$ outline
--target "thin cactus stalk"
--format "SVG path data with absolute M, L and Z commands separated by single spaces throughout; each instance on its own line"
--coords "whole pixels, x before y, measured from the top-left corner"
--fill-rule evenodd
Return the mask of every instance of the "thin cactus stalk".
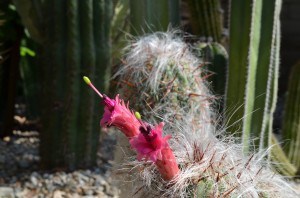
M 221 40 L 222 33 L 223 29 L 222 18 L 222 12 L 219 0 L 188 0 L 187 2 L 189 6 L 191 14 L 191 21 L 192 25 L 193 33 L 200 36 L 208 38 L 212 38 L 214 42 L 220 42 Z
M 230 41 L 229 64 L 226 93 L 226 107 L 225 116 L 228 120 L 229 128 L 232 133 L 240 132 L 242 129 L 242 139 L 244 146 L 244 151 L 249 152 L 250 148 L 250 140 L 254 137 L 259 137 L 254 143 L 255 147 L 261 149 L 267 148 L 270 142 L 270 131 L 267 124 L 272 120 L 272 116 L 274 109 L 273 101 L 272 97 L 276 97 L 276 94 L 270 93 L 274 90 L 278 89 L 273 86 L 277 86 L 278 75 L 274 76 L 277 73 L 279 61 L 275 59 L 279 57 L 275 55 L 279 49 L 279 41 L 280 33 L 277 28 L 279 25 L 279 17 L 281 5 L 281 0 L 273 1 L 231 1 Z M 238 109 L 231 116 L 229 109 L 234 107 Z
M 53 1 L 44 1 L 39 4 L 35 0 L 29 1 L 16 0 L 16 6 L 26 26 L 32 26 L 29 31 L 36 41 L 40 42 L 40 50 L 37 50 L 37 55 L 40 60 L 41 83 L 43 88 L 41 100 L 43 109 L 42 115 L 41 148 L 41 160 L 43 168 L 62 168 L 73 169 L 79 167 L 89 167 L 96 164 L 97 145 L 99 140 L 99 124 L 97 115 L 100 110 L 100 104 L 96 104 L 91 91 L 86 89 L 80 82 L 82 74 L 89 75 L 94 80 L 95 84 L 103 89 L 108 85 L 108 80 L 110 61 L 110 24 L 112 13 L 112 1 L 106 0 L 70 1 L 66 2 L 57 0 Z M 38 15 L 44 17 L 43 23 L 39 23 L 40 19 Z M 29 10 L 33 10 L 33 16 Z M 33 33 L 38 30 L 37 34 Z
M 116 75 L 118 76 L 121 84 L 120 93 L 130 101 L 135 110 L 139 110 L 144 119 L 156 124 L 161 120 L 165 122 L 164 133 L 172 136 L 169 142 L 179 166 L 180 171 L 177 176 L 170 181 L 166 181 L 159 173 L 155 165 L 147 161 L 135 160 L 132 153 L 128 153 L 128 157 L 120 171 L 128 174 L 131 179 L 135 178 L 133 194 L 141 197 L 146 195 L 174 197 L 275 197 L 296 196 L 290 186 L 283 178 L 272 171 L 265 159 L 267 152 L 263 152 L 246 155 L 241 151 L 243 146 L 235 143 L 239 140 L 234 137 L 225 136 L 226 128 L 220 128 L 215 123 L 215 118 L 211 104 L 213 97 L 206 86 L 205 73 L 200 60 L 193 54 L 188 46 L 173 32 L 164 33 L 158 32 L 135 41 L 128 47 L 123 66 Z
M 292 69 L 290 75 L 288 89 L 286 99 L 283 124 L 282 132 L 285 143 L 284 149 L 288 157 L 292 164 L 296 166 L 299 171 L 300 169 L 300 152 L 299 154 L 300 148 L 300 103 L 299 105 L 300 97 L 300 78 L 299 80 L 300 72 L 300 63 L 297 63 Z

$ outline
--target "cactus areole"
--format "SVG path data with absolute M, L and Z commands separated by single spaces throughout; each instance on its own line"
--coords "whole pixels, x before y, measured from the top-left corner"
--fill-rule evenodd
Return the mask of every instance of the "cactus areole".
M 88 77 L 84 76 L 83 79 L 103 100 L 104 106 L 105 104 L 104 114 L 99 124 L 103 127 L 108 127 L 113 126 L 117 128 L 128 138 L 132 148 L 137 152 L 137 160 L 149 160 L 153 162 L 156 166 L 161 175 L 164 180 L 170 180 L 174 179 L 176 175 L 178 175 L 180 171 L 173 152 L 168 143 L 168 141 L 171 137 L 170 135 L 163 137 L 162 135 L 164 123 L 162 122 L 156 126 L 153 126 L 141 120 L 141 115 L 137 112 L 133 113 L 129 108 L 129 104 L 125 104 L 123 100 L 119 98 L 118 94 L 114 100 L 105 95 L 100 93 L 94 86 L 91 82 Z

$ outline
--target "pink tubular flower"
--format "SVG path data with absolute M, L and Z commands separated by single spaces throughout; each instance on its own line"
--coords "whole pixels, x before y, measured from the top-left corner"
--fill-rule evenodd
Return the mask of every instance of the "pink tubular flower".
M 101 119 L 100 124 L 103 128 L 104 127 L 114 126 L 124 133 L 130 140 L 131 146 L 137 151 L 138 155 L 138 160 L 144 159 L 148 160 L 149 159 L 155 163 L 163 179 L 168 180 L 172 180 L 180 171 L 176 162 L 175 157 L 168 143 L 169 136 L 162 137 L 162 130 L 165 123 L 161 123 L 153 128 L 148 124 L 141 121 L 139 113 L 135 116 L 132 111 L 129 110 L 128 103 L 126 106 L 123 100 L 119 99 L 119 95 L 118 94 L 114 100 L 101 93 L 95 88 L 88 77 L 84 76 L 83 79 L 103 100 L 105 106 L 103 118 Z
M 137 118 L 134 115 L 129 109 L 128 104 L 126 106 L 123 100 L 119 99 L 119 95 L 116 96 L 115 100 L 103 95 L 103 99 L 105 106 L 103 118 L 101 119 L 100 124 L 103 127 L 115 126 L 116 127 L 121 131 L 129 138 L 131 138 L 139 134 L 139 129 L 141 125 Z
M 131 146 L 137 151 L 138 155 L 138 160 L 146 159 L 146 160 L 150 159 L 152 161 L 156 164 L 158 169 L 162 176 L 166 180 L 171 180 L 179 173 L 179 169 L 174 155 L 167 141 L 171 138 L 168 136 L 162 137 L 162 129 L 165 123 L 161 123 L 153 128 L 152 129 L 149 125 L 140 127 L 140 131 L 141 133 L 137 136 L 131 139 L 130 142 Z

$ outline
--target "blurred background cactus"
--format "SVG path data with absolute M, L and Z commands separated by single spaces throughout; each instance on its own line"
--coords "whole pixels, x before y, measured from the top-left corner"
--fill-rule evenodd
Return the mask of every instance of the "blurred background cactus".
M 38 43 L 37 48 L 37 52 L 38 68 L 35 64 L 24 65 L 22 72 L 25 82 L 26 91 L 39 93 L 38 97 L 31 98 L 40 104 L 39 108 L 41 112 L 41 143 L 40 147 L 41 163 L 44 168 L 64 168 L 73 169 L 77 167 L 88 167 L 96 164 L 96 157 L 99 133 L 98 120 L 101 109 L 91 91 L 87 89 L 81 82 L 81 75 L 89 75 L 101 90 L 107 90 L 109 81 L 110 55 L 110 22 L 112 15 L 112 2 L 103 0 L 75 1 L 28 1 L 16 0 L 14 3 L 22 19 L 23 23 L 29 32 L 32 38 Z M 39 75 L 31 75 L 37 70 Z M 40 85 L 37 87 L 31 88 L 36 85 Z

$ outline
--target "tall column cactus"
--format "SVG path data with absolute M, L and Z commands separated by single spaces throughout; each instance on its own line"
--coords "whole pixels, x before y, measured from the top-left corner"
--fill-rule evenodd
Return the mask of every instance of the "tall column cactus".
M 270 144 L 271 130 L 270 122 L 272 118 L 276 101 L 276 93 L 277 88 L 279 59 L 278 54 L 280 43 L 279 17 L 281 5 L 281 0 L 254 1 L 250 0 L 243 1 L 231 0 L 230 27 L 230 37 L 229 64 L 225 102 L 226 106 L 225 116 L 228 120 L 229 129 L 232 133 L 241 132 L 243 139 L 244 151 L 249 153 L 251 138 L 258 137 L 255 141 L 255 148 L 264 149 Z M 237 109 L 234 111 L 228 111 L 231 109 Z
M 97 85 L 103 90 L 107 88 L 110 60 L 110 20 L 112 13 L 112 1 L 107 0 L 67 1 L 61 1 L 57 0 L 53 1 L 31 1 L 15 0 L 15 5 L 32 37 L 39 43 L 40 49 L 37 54 L 40 59 L 40 81 L 42 93 L 40 99 L 42 102 L 42 119 L 41 144 L 40 148 L 42 165 L 46 168 L 54 168 L 63 167 L 72 169 L 78 167 L 83 167 L 95 165 L 99 132 L 99 118 L 100 104 L 96 103 L 91 91 L 86 89 L 81 82 L 81 75 L 89 75 Z

